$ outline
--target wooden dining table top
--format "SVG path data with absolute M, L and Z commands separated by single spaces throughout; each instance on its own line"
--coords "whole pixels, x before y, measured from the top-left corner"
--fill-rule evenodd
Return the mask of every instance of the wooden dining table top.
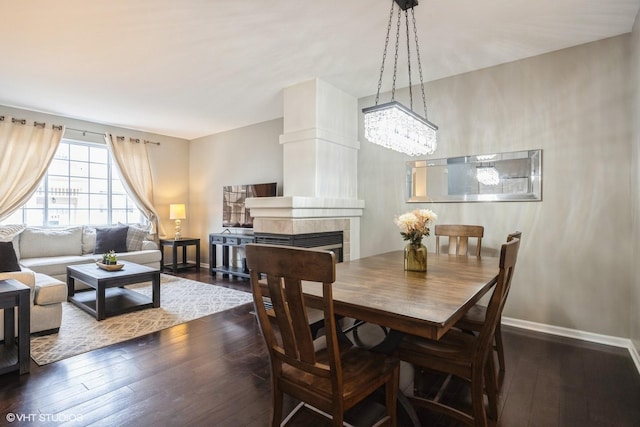
M 427 272 L 414 272 L 404 271 L 403 251 L 394 251 L 336 264 L 336 280 L 333 285 L 334 310 L 336 314 L 377 324 L 399 331 L 437 340 L 448 331 L 496 282 L 499 270 L 499 259 L 494 257 L 460 256 L 428 253 Z M 322 287 L 312 283 L 303 283 L 304 298 L 310 306 L 321 308 Z

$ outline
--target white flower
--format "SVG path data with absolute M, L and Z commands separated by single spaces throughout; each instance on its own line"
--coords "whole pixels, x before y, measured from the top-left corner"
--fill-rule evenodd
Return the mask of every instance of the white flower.
M 430 225 L 437 219 L 437 215 L 433 211 L 426 209 L 418 209 L 398 216 L 395 220 L 396 225 L 399 227 L 401 235 L 405 240 L 409 240 L 413 243 L 421 243 L 423 236 L 430 236 Z

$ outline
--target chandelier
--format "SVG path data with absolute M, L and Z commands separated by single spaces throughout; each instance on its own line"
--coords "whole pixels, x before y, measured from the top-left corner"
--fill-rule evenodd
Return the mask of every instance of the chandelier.
M 371 142 L 396 151 L 413 156 L 432 154 L 437 148 L 436 134 L 438 127 L 427 119 L 426 99 L 421 66 L 415 17 L 414 8 L 418 4 L 418 0 L 393 0 L 391 6 L 380 73 L 375 101 L 375 106 L 363 108 L 365 137 Z M 409 96 L 410 104 L 408 108 L 395 100 L 395 90 L 402 15 L 404 15 L 409 81 Z M 395 49 L 391 101 L 378 105 L 391 29 L 395 13 L 396 5 L 398 6 L 395 42 Z M 409 22 L 408 10 L 411 10 L 411 18 L 424 112 L 424 118 L 413 111 L 413 99 L 411 77 L 411 56 Z

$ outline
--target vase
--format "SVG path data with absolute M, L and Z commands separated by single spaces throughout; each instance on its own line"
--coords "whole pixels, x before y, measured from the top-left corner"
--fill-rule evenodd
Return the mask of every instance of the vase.
M 405 248 L 404 253 L 404 267 L 405 271 L 427 272 L 427 249 L 422 243 L 416 244 L 409 243 Z

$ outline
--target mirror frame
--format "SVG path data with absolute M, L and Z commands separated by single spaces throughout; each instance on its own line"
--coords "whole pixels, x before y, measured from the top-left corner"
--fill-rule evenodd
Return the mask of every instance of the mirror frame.
M 411 203 L 438 202 L 481 202 L 504 201 L 542 201 L 542 149 L 529 150 L 436 159 L 425 159 L 406 162 L 406 202 Z M 478 169 L 493 169 L 489 175 L 498 183 L 483 184 L 478 181 Z M 446 186 L 446 191 L 438 191 L 438 186 Z

